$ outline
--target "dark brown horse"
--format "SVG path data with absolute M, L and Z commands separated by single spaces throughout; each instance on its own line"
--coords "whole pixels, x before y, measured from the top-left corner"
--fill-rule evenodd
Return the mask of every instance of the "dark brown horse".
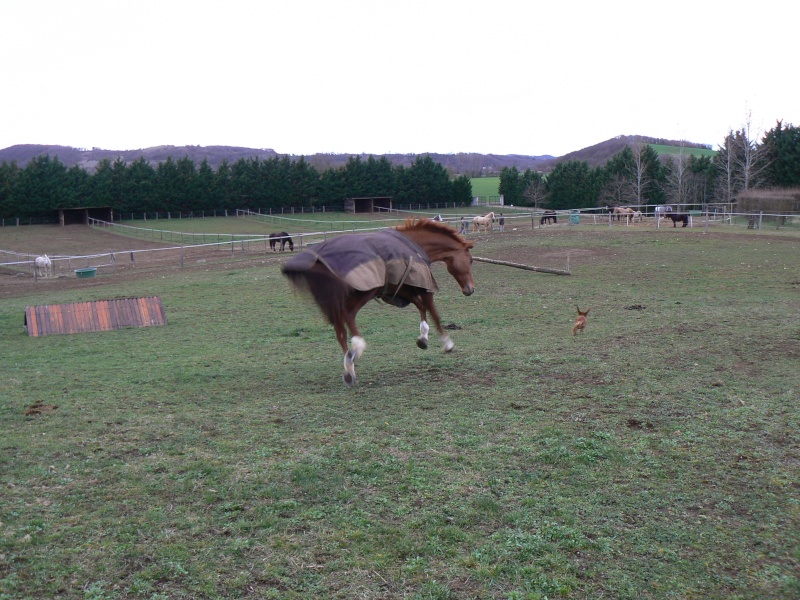
M 399 228 L 370 233 L 340 235 L 307 249 L 286 262 L 281 271 L 292 283 L 309 291 L 324 315 L 333 326 L 344 355 L 344 382 L 351 387 L 355 381 L 354 363 L 367 347 L 356 323 L 356 315 L 371 299 L 377 298 L 401 308 L 412 303 L 419 311 L 421 323 L 417 345 L 424 350 L 428 345 L 428 313 L 433 320 L 445 350 L 449 352 L 455 347 L 442 325 L 432 297 L 438 288 L 430 270 L 430 262 L 443 261 L 465 295 L 471 295 L 475 288 L 472 272 L 472 258 L 470 250 L 474 245 L 445 224 L 426 219 L 408 220 Z M 348 330 L 352 339 L 348 348 Z
M 269 244 L 272 251 L 276 251 L 276 245 L 279 241 L 280 245 L 280 251 L 283 252 L 287 244 L 289 245 L 290 251 L 293 251 L 294 244 L 292 239 L 287 232 L 281 232 L 279 233 L 269 233 Z

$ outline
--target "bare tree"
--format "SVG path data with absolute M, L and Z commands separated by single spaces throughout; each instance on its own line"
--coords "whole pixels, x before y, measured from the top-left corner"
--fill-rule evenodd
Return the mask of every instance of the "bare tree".
M 543 205 L 546 197 L 546 187 L 543 179 L 539 178 L 540 179 L 535 179 L 530 182 L 523 192 L 523 197 L 528 201 L 530 205 L 537 209 Z
M 689 180 L 688 165 L 688 157 L 684 152 L 683 142 L 681 142 L 680 150 L 678 154 L 674 156 L 670 156 L 667 165 L 667 195 L 670 202 L 678 204 L 683 204 L 687 203 L 688 197 Z
M 646 190 L 650 185 L 650 179 L 647 172 L 646 155 L 646 151 L 649 145 L 638 141 L 631 147 L 633 155 L 633 179 L 635 194 L 635 203 L 640 206 L 644 204 L 643 199 Z
M 753 138 L 750 111 L 748 111 L 744 126 L 734 139 L 737 143 L 734 159 L 742 184 L 741 189 L 746 190 L 760 186 L 764 179 L 763 175 L 769 164 L 767 146 L 758 144 Z
M 640 204 L 637 200 L 637 188 L 636 183 L 632 178 L 628 177 L 621 173 L 617 173 L 608 179 L 605 183 L 600 194 L 600 200 L 608 206 L 619 206 L 631 204 Z
M 718 149 L 717 158 L 717 165 L 724 175 L 725 185 L 721 191 L 725 202 L 732 202 L 739 191 L 760 187 L 766 179 L 767 171 L 770 165 L 768 144 L 759 145 L 754 138 L 751 122 L 751 115 L 748 110 L 744 126 L 737 131 L 730 130 L 723 145 Z

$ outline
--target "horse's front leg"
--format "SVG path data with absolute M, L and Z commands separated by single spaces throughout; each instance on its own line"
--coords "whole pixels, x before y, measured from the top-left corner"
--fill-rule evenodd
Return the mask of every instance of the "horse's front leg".
M 411 299 L 419 311 L 421 320 L 420 327 L 420 336 L 417 341 L 417 346 L 425 350 L 428 346 L 428 338 L 429 326 L 426 319 L 428 313 L 433 320 L 438 332 L 445 352 L 451 352 L 454 348 L 454 343 L 441 325 L 440 317 L 433 301 L 433 294 L 429 292 L 424 292 L 416 296 Z

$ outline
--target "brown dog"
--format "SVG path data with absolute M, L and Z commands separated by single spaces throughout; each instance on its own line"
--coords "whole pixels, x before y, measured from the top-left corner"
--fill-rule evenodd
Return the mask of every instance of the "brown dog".
M 587 316 L 590 310 L 589 308 L 584 312 L 580 311 L 579 307 L 575 306 L 578 312 L 578 316 L 575 322 L 573 330 L 573 335 L 576 335 L 579 330 L 582 332 L 585 328 L 587 323 Z

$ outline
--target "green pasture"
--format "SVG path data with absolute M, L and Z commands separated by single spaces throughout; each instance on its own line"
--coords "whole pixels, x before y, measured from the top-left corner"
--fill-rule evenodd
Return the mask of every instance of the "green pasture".
M 703 157 L 713 158 L 716 154 L 716 151 L 704 148 L 686 147 L 674 146 L 655 144 L 649 144 L 659 155 L 677 155 L 682 153 L 687 156 L 693 155 L 698 158 Z
M 482 178 L 472 178 L 471 181 L 473 197 L 477 196 L 486 198 L 499 196 L 499 189 L 500 177 L 484 177 Z
M 568 255 L 573 276 L 548 275 L 476 262 L 477 293 L 465 298 L 440 264 L 435 267 L 438 307 L 457 349 L 445 355 L 433 334 L 429 351 L 417 349 L 418 313 L 372 302 L 359 315 L 368 348 L 357 365 L 358 383 L 352 390 L 341 383 L 342 358 L 332 331 L 308 300 L 290 291 L 273 255 L 230 265 L 201 265 L 117 277 L 105 274 L 74 288 L 46 279 L 25 295 L 6 295 L 0 304 L 0 599 L 37 598 L 438 598 L 616 598 L 800 598 L 800 371 L 800 246 L 796 237 L 716 234 L 687 229 L 633 230 L 558 227 L 480 236 L 476 256 L 562 268 Z M 67 336 L 28 337 L 21 326 L 27 305 L 160 295 L 169 321 L 166 326 Z M 575 305 L 591 309 L 586 333 L 572 336 Z M 29 228 L 26 237 L 53 234 L 56 228 Z

